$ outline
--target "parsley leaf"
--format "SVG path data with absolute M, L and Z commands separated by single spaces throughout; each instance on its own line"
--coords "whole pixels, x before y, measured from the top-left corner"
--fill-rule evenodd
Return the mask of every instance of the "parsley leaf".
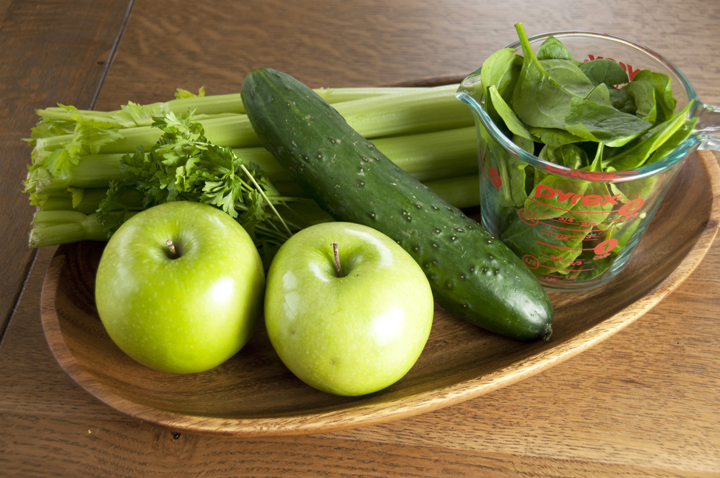
M 113 183 L 98 212 L 98 219 L 110 235 L 135 212 L 166 202 L 184 200 L 206 204 L 219 208 L 239 222 L 251 236 L 258 247 L 282 244 L 299 227 L 284 219 L 274 207 L 292 199 L 282 197 L 256 164 L 245 165 L 235 154 L 231 148 L 217 145 L 207 140 L 202 125 L 192 121 L 192 112 L 187 115 L 177 115 L 173 113 L 153 118 L 153 126 L 164 132 L 158 141 L 148 152 L 140 145 L 133 154 L 128 154 L 122 157 L 120 171 L 124 177 L 123 181 Z M 130 207 L 124 204 L 121 198 L 129 190 L 136 190 L 143 198 L 141 207 Z

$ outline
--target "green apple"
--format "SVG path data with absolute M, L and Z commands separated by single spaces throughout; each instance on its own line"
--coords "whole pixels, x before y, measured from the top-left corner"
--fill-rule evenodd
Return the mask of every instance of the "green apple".
M 274 259 L 268 273 L 265 301 L 265 323 L 271 343 L 285 365 L 299 378 L 311 386 L 323 391 L 339 395 L 354 396 L 375 392 L 396 382 L 408 372 L 418 359 L 429 337 L 433 318 L 434 304 L 430 285 L 422 270 L 409 254 L 387 236 L 369 227 L 349 223 L 335 222 L 312 226 L 297 233 L 281 247 Z M 337 243 L 337 261 L 332 243 Z
M 137 361 L 157 370 L 178 373 L 191 373 L 205 371 L 222 363 L 235 354 L 247 343 L 257 324 L 261 310 L 265 278 L 260 256 L 247 232 L 227 214 L 211 206 L 183 201 L 162 204 L 139 213 L 122 225 L 111 238 L 104 251 L 97 271 L 95 295 L 99 316 L 110 337 L 124 352 Z

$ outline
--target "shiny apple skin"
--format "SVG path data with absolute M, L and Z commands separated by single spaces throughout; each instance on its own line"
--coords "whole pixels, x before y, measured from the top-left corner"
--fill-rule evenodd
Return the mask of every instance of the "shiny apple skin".
M 390 386 L 404 376 L 417 361 L 428 339 L 432 326 L 434 303 L 430 286 L 425 274 L 409 254 L 387 236 L 369 227 L 350 223 L 334 222 L 310 227 L 294 235 L 278 252 L 269 270 L 265 301 L 265 324 L 272 344 L 282 361 L 296 376 L 312 387 L 335 395 L 354 396 L 368 394 Z M 344 277 L 337 276 L 332 241 L 338 242 L 339 255 Z
M 129 356 L 148 367 L 172 373 L 194 373 L 212 369 L 237 353 L 252 336 L 260 317 L 265 280 L 261 259 L 249 235 L 238 223 L 223 212 L 211 206 L 184 201 L 177 201 L 160 205 L 141 212 L 122 225 L 109 241 L 102 255 L 96 278 L 96 302 L 100 318 L 112 340 Z M 172 240 L 180 255 L 177 259 L 168 257 L 167 239 Z

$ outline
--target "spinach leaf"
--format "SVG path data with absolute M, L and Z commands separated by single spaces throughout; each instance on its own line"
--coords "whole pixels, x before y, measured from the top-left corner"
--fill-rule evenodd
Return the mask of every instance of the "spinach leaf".
M 573 179 L 555 175 L 545 175 L 536 169 L 534 190 L 527 198 L 523 207 L 531 212 L 541 220 L 551 219 L 562 216 L 574 209 L 578 202 L 585 192 L 588 185 L 587 181 Z
M 638 81 L 650 81 L 653 86 L 658 109 L 657 118 L 657 122 L 663 122 L 673 117 L 676 106 L 676 101 L 673 97 L 670 78 L 666 75 L 648 70 L 642 70 L 634 76 L 633 82 Z
M 489 87 L 489 92 L 490 98 L 498 114 L 503 121 L 508 130 L 514 134 L 522 137 L 532 142 L 532 136 L 525 126 L 518 118 L 499 93 L 494 85 Z
M 574 57 L 570 51 L 558 40 L 553 36 L 549 36 L 543 43 L 538 50 L 537 55 L 538 60 L 558 59 L 575 61 Z
M 595 103 L 612 108 L 613 106 L 610 97 L 609 89 L 607 85 L 601 83 L 595 87 L 587 94 L 586 99 Z
M 546 145 L 540 152 L 540 158 L 573 169 L 581 169 L 587 166 L 589 162 L 585 151 L 574 144 L 568 144 L 557 147 L 553 147 Z
M 595 85 L 604 84 L 608 86 L 613 86 L 628 83 L 629 79 L 624 69 L 617 62 L 607 59 L 595 59 L 582 64 L 579 68 L 589 79 Z
M 647 160 L 646 164 L 651 164 L 665 157 L 673 151 L 684 141 L 688 138 L 694 129 L 699 118 L 693 118 L 686 121 L 675 133 L 653 152 L 651 157 Z
M 513 108 L 518 117 L 528 126 L 564 129 L 564 119 L 569 107 L 569 100 L 575 96 L 550 77 L 536 57 L 529 43 L 521 24 L 516 24 L 516 28 L 520 37 L 523 53 L 523 65 L 520 75 L 513 91 L 512 102 Z
M 612 106 L 622 112 L 631 114 L 635 114 L 636 110 L 636 105 L 633 97 L 626 91 L 622 89 L 618 89 L 613 87 L 608 87 L 609 95 Z
M 645 164 L 651 154 L 671 138 L 673 137 L 676 132 L 682 128 L 686 121 L 687 114 L 692 104 L 692 101 L 679 112 L 671 119 L 654 127 L 631 143 L 619 150 L 613 151 L 613 155 L 605 160 L 603 164 L 604 167 L 612 166 L 615 170 L 628 170 L 637 168 Z M 685 133 L 689 134 L 689 130 Z
M 549 77 L 564 89 L 574 95 L 585 97 L 592 91 L 595 86 L 582 71 L 573 61 L 553 59 L 548 60 L 540 60 L 539 63 Z
M 582 223 L 601 223 L 607 219 L 613 207 L 612 201 L 605 201 L 605 196 L 609 194 L 606 184 L 601 182 L 590 182 L 585 189 L 583 198 L 578 203 L 571 213 L 571 217 Z M 592 163 L 589 167 L 583 169 L 594 172 L 600 172 L 601 168 L 604 147 L 601 142 Z
M 531 271 L 537 276 L 551 273 L 555 275 L 565 275 L 574 265 L 574 261 L 582 252 L 582 241 L 591 228 L 580 228 L 576 230 L 568 231 L 564 229 L 561 222 L 552 221 L 540 222 L 534 226 L 529 226 L 524 223 L 516 216 L 513 221 L 506 229 L 500 239 L 519 256 L 530 254 L 539 259 L 544 265 Z
M 650 122 L 655 123 L 658 116 L 658 111 L 655 96 L 655 90 L 653 84 L 648 80 L 635 80 L 623 87 L 621 91 L 626 91 L 633 99 L 636 109 L 635 114 L 639 117 Z
M 521 56 L 513 54 L 514 49 L 503 49 L 496 52 L 492 55 L 483 63 L 480 74 L 485 97 L 485 108 L 493 120 L 496 121 L 500 119 L 495 106 L 490 97 L 489 88 L 493 86 L 506 103 L 511 100 L 513 90 L 521 71 L 523 60 Z
M 522 149 L 530 154 L 534 154 L 535 148 L 535 144 L 534 140 L 526 138 L 522 136 L 515 134 L 512 138 L 513 143 L 514 143 Z
M 571 133 L 591 141 L 602 142 L 610 146 L 622 146 L 653 126 L 652 124 L 629 114 L 620 112 L 611 107 L 601 105 L 583 98 L 572 98 L 570 109 L 565 119 L 565 129 Z
M 510 154 L 506 154 L 501 162 L 499 160 L 498 168 L 501 181 L 501 187 L 504 198 L 503 205 L 507 206 L 518 207 L 522 206 L 527 199 L 526 186 L 526 170 L 528 163 L 515 156 Z M 529 147 L 528 140 L 521 137 L 514 136 L 513 140 L 516 144 L 521 143 Z
M 585 139 L 574 135 L 562 129 L 552 128 L 548 128 L 528 127 L 529 131 L 535 140 L 549 146 L 554 147 L 585 141 Z

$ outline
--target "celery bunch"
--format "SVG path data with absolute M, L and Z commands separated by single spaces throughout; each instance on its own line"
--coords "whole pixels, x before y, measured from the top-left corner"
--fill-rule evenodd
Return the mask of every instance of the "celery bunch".
M 106 112 L 82 111 L 63 105 L 38 111 L 41 120 L 33 130 L 29 140 L 34 147 L 25 187 L 32 204 L 38 206 L 30 238 L 30 246 L 36 247 L 86 240 L 106 240 L 119 225 L 140 210 L 171 200 L 192 200 L 215 205 L 237 219 L 251 234 L 259 248 L 275 249 L 294 232 L 315 223 L 331 220 L 315 203 L 303 197 L 303 193 L 259 142 L 244 112 L 239 94 L 210 96 L 196 95 L 178 89 L 175 100 L 142 106 L 131 102 L 118 111 Z M 369 139 L 401 168 L 415 176 L 459 208 L 479 205 L 475 135 L 471 114 L 455 97 L 456 85 L 446 87 L 424 88 L 357 88 L 321 89 L 315 91 L 335 107 L 355 129 Z

